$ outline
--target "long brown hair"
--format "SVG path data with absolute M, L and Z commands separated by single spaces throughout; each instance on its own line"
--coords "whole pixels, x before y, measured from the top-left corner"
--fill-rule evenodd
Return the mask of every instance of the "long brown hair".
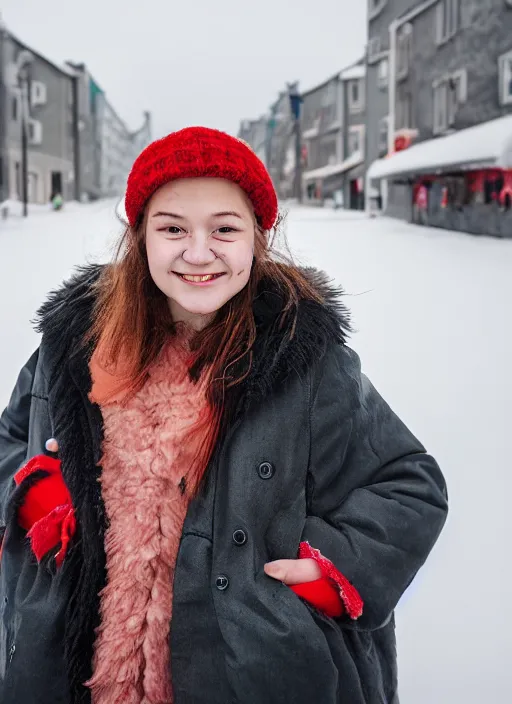
M 206 432 L 194 462 L 198 475 L 206 466 L 216 445 L 221 427 L 227 392 L 241 384 L 250 372 L 252 363 L 252 350 L 256 337 L 256 322 L 253 309 L 254 303 L 264 281 L 283 301 L 277 325 L 286 327 L 287 334 L 293 337 L 299 302 L 305 299 L 321 302 L 320 295 L 298 268 L 292 263 L 291 258 L 276 250 L 275 243 L 280 230 L 278 225 L 271 234 L 264 232 L 256 224 L 254 259 L 248 284 L 219 310 L 207 326 L 195 334 L 191 342 L 192 356 L 190 370 L 190 377 L 196 382 L 203 374 L 208 374 L 206 397 L 209 410 Z M 97 284 L 98 294 L 89 339 L 100 345 L 102 363 L 118 370 L 120 384 L 134 392 L 141 388 L 148 376 L 148 372 L 170 335 L 176 334 L 165 295 L 154 283 L 149 270 L 145 241 L 146 219 L 142 218 L 138 227 L 126 227 L 118 246 L 114 262 L 105 268 Z

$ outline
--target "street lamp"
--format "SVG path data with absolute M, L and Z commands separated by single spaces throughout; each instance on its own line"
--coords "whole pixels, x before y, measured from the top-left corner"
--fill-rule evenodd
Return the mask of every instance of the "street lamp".
M 293 128 L 295 139 L 295 175 L 294 192 L 298 202 L 302 204 L 302 150 L 301 127 L 301 108 L 303 99 L 297 88 L 297 84 L 288 84 L 288 91 L 290 102 L 290 108 L 293 121 Z
M 25 218 L 28 214 L 28 138 L 29 102 L 29 86 L 31 78 L 31 70 L 34 58 L 30 51 L 24 50 L 19 53 L 16 64 L 17 68 L 18 85 L 20 89 L 21 101 L 21 139 L 22 161 L 22 190 L 23 212 Z

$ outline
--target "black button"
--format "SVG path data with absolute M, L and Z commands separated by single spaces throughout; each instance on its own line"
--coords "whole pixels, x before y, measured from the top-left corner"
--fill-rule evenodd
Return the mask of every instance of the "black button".
M 216 579 L 216 586 L 218 590 L 223 591 L 227 589 L 229 585 L 229 581 L 227 577 L 224 575 L 218 575 Z
M 273 476 L 275 471 L 274 466 L 268 462 L 264 462 L 259 465 L 258 471 L 260 478 L 265 480 L 269 479 Z
M 243 530 L 239 529 L 233 533 L 233 541 L 236 545 L 240 546 L 244 545 L 247 541 L 247 536 L 246 534 Z

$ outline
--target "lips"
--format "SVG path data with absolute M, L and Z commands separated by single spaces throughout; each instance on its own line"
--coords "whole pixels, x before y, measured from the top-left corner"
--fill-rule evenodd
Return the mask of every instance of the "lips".
M 204 283 L 216 280 L 217 279 L 224 275 L 224 273 L 219 273 L 198 275 L 194 275 L 184 274 L 177 272 L 173 272 L 180 278 L 185 281 L 191 283 Z

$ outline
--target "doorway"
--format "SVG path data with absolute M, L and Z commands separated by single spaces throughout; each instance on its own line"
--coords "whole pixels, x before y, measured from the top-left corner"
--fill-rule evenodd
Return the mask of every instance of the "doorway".
M 51 193 L 50 200 L 53 200 L 56 194 L 63 195 L 62 186 L 62 172 L 52 171 L 51 174 Z

